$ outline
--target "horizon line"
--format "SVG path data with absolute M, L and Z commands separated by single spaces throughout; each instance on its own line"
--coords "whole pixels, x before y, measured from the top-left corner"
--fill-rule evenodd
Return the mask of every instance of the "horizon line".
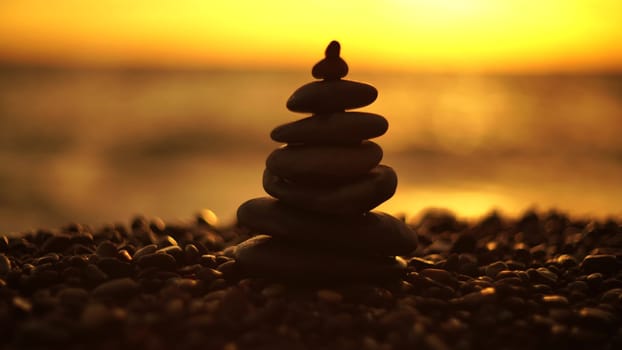
M 79 71 L 117 71 L 140 72 L 252 72 L 295 73 L 310 71 L 312 69 L 292 66 L 280 67 L 268 65 L 233 65 L 211 64 L 189 64 L 182 62 L 178 64 L 172 63 L 144 63 L 120 62 L 116 63 L 68 62 L 50 61 L 46 62 L 15 60 L 4 60 L 0 57 L 0 71 L 21 70 Z M 487 68 L 476 69 L 472 68 L 411 68 L 397 67 L 393 66 L 385 68 L 371 67 L 362 67 L 352 71 L 356 74 L 405 74 L 438 75 L 530 75 L 538 76 L 545 75 L 622 75 L 622 67 L 605 67 L 558 68 L 519 69 Z

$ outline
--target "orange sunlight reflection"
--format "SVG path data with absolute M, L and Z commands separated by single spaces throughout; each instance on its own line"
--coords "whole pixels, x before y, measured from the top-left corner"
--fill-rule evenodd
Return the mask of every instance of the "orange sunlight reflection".
M 281 0 L 265 2 L 248 1 L 208 2 L 196 0 L 188 1 L 92 1 L 60 0 L 52 2 L 40 0 L 22 0 L 0 2 L 0 58 L 8 61 L 49 62 L 104 65 L 131 64 L 234 67 L 307 67 L 312 53 L 333 37 L 346 43 L 347 57 L 361 68 L 375 69 L 540 71 L 545 70 L 604 70 L 621 68 L 622 48 L 622 2 L 614 0 L 581 1 L 575 0 L 558 0 L 531 2 L 516 0 L 499 1 L 487 0 L 404 0 L 378 1 L 345 0 L 339 1 L 301 1 Z
M 494 192 L 476 191 L 443 191 L 442 189 L 426 190 L 409 189 L 405 191 L 400 190 L 391 200 L 382 205 L 379 209 L 389 212 L 398 213 L 404 210 L 404 208 L 419 208 L 424 211 L 427 208 L 440 208 L 449 210 L 459 214 L 460 216 L 472 218 L 482 216 L 498 208 L 502 203 L 504 212 L 509 214 L 516 215 L 526 208 L 524 206 L 513 203 L 512 199 Z

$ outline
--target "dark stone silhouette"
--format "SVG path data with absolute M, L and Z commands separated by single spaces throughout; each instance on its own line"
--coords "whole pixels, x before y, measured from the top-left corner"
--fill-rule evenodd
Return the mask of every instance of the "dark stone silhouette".
M 348 72 L 348 65 L 340 56 L 340 44 L 336 41 L 332 41 L 328 46 L 325 52 L 325 58 L 319 62 L 313 67 L 312 72 L 313 77 L 318 79 L 333 80 L 339 79 L 345 77 Z
M 233 252 L 242 271 L 248 275 L 261 277 L 315 281 L 390 280 L 403 275 L 405 264 L 397 255 L 410 253 L 417 245 L 417 236 L 405 223 L 387 214 L 369 211 L 394 195 L 398 179 L 392 168 L 380 164 L 383 153 L 381 147 L 367 139 L 383 135 L 389 127 L 386 119 L 377 114 L 345 111 L 371 104 L 377 98 L 377 91 L 372 85 L 341 79 L 348 74 L 348 66 L 340 56 L 340 44 L 333 40 L 327 47 L 324 58 L 313 67 L 312 76 L 323 80 L 310 83 L 298 88 L 287 101 L 287 108 L 293 111 L 314 113 L 310 117 L 277 127 L 271 133 L 272 139 L 288 144 L 272 152 L 267 159 L 263 182 L 265 191 L 276 198 L 263 197 L 250 200 L 240 206 L 237 214 L 239 224 L 251 230 L 256 236 L 238 245 Z

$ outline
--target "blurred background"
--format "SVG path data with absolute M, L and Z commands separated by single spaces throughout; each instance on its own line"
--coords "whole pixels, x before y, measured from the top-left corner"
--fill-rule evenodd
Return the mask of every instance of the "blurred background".
M 297 87 L 312 80 L 310 70 L 331 39 L 339 40 L 350 69 L 349 79 L 369 82 L 379 90 L 379 100 L 364 109 L 388 117 L 390 131 L 376 141 L 386 150 L 383 163 L 395 167 L 400 181 L 396 195 L 378 209 L 397 214 L 415 215 L 427 207 L 447 208 L 468 219 L 496 210 L 516 216 L 528 208 L 557 209 L 573 214 L 603 217 L 622 213 L 622 2 L 565 0 L 535 1 L 509 0 L 265 1 L 79 0 L 4 0 L 0 2 L 0 232 L 59 226 L 72 220 L 93 225 L 129 220 L 135 214 L 185 220 L 204 207 L 213 210 L 225 223 L 233 221 L 237 206 L 247 199 L 264 194 L 260 183 L 266 156 L 279 145 L 268 139 L 271 128 L 306 116 L 286 111 L 285 101 Z

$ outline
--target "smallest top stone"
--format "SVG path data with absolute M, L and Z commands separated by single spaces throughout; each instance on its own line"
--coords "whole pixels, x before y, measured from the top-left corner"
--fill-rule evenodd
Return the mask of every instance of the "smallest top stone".
M 336 41 L 331 41 L 327 47 L 325 53 L 325 58 L 315 64 L 312 70 L 312 74 L 314 78 L 328 80 L 337 80 L 346 76 L 348 72 L 348 65 L 340 56 L 340 44 Z

